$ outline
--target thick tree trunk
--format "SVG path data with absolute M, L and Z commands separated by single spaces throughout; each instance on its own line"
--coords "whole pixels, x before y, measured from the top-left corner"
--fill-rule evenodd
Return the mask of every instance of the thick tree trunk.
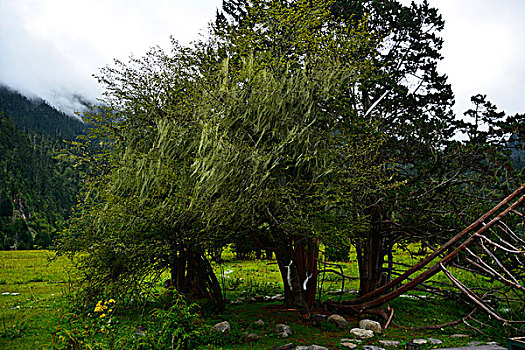
M 209 262 L 204 256 L 203 252 L 194 249 L 190 249 L 180 246 L 176 254 L 171 260 L 172 262 L 170 266 L 172 287 L 173 285 L 179 293 L 188 294 L 196 298 L 206 298 L 210 300 L 220 312 L 225 309 L 225 302 L 221 287 Z
M 384 282 L 383 271 L 384 257 L 387 252 L 386 245 L 386 240 L 381 229 L 380 220 L 380 211 L 378 207 L 372 207 L 369 213 L 371 222 L 370 228 L 365 239 L 357 242 L 356 245 L 357 258 L 359 267 L 359 278 L 360 280 L 359 295 L 364 295 L 380 287 Z
M 318 242 L 312 241 L 305 243 L 305 239 L 281 243 L 276 253 L 276 257 L 280 270 L 284 286 L 285 300 L 288 306 L 297 308 L 303 317 L 309 317 L 311 308 L 315 302 L 317 274 Z

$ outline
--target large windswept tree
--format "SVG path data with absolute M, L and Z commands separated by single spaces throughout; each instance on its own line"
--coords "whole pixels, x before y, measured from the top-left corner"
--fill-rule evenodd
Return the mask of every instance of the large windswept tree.
M 376 43 L 367 33 L 365 19 L 356 26 L 330 16 L 330 1 L 298 1 L 290 4 L 279 1 L 261 1 L 251 9 L 244 26 L 212 35 L 209 41 L 199 43 L 192 49 L 175 48 L 171 55 L 155 49 L 144 57 L 103 70 L 99 80 L 107 87 L 106 109 L 94 114 L 91 137 L 74 143 L 78 152 L 71 155 L 90 171 L 86 178 L 86 197 L 77 226 L 72 226 L 69 250 L 87 252 L 85 260 L 91 283 L 104 287 L 107 280 L 125 288 L 141 285 L 146 275 L 171 268 L 173 285 L 183 292 L 190 290 L 211 296 L 218 305 L 222 301 L 213 272 L 203 257 L 203 247 L 222 232 L 235 232 L 249 236 L 276 251 L 288 302 L 307 314 L 315 295 L 318 240 L 322 235 L 339 234 L 351 235 L 366 226 L 362 216 L 364 199 L 383 186 L 375 157 L 382 138 L 375 124 L 367 121 L 356 99 L 365 81 L 374 77 L 367 53 Z

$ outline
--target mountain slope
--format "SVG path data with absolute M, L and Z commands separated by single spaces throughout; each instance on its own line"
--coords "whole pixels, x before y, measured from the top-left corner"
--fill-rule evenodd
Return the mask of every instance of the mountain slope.
M 83 131 L 84 125 L 79 119 L 71 117 L 53 108 L 43 100 L 31 100 L 17 92 L 0 85 L 0 111 L 5 110 L 11 115 L 16 125 L 24 130 L 38 132 L 56 136 L 60 138 L 71 139 Z

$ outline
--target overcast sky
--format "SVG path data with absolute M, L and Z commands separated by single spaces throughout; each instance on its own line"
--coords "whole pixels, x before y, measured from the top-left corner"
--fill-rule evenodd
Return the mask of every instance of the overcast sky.
M 111 63 L 114 58 L 125 59 L 131 54 L 142 56 L 153 44 L 168 49 L 170 34 L 183 43 L 188 43 L 204 31 L 222 0 L 0 0 L 0 83 L 21 91 L 26 94 L 44 98 L 54 105 L 68 112 L 75 108 L 68 96 L 76 94 L 94 98 L 102 92 L 92 76 L 101 67 Z M 445 58 L 439 69 L 448 75 L 456 96 L 456 112 L 461 113 L 469 107 L 470 96 L 477 93 L 487 94 L 490 100 L 509 114 L 525 111 L 525 0 L 429 0 L 430 4 L 438 8 L 447 22 L 443 35 L 445 42 L 443 53 Z

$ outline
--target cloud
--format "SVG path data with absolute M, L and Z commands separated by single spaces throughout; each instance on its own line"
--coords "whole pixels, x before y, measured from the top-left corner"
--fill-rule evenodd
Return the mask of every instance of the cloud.
M 456 96 L 456 113 L 460 115 L 471 106 L 470 97 L 478 93 L 487 94 L 489 100 L 509 114 L 514 114 L 518 112 L 525 112 L 525 104 L 522 97 L 525 92 L 525 70 L 523 63 L 525 56 L 525 38 L 522 34 L 525 30 L 525 23 L 521 20 L 525 14 L 525 3 L 520 0 L 508 0 L 503 2 L 495 0 L 484 1 L 474 0 L 431 0 L 430 4 L 437 7 L 445 20 L 443 62 L 440 66 L 440 70 L 448 75 Z
M 113 58 L 125 59 L 132 54 L 140 56 L 152 46 L 159 45 L 167 50 L 171 34 L 182 43 L 188 43 L 196 38 L 199 30 L 205 29 L 207 24 L 213 17 L 220 0 L 195 0 L 191 2 L 180 0 L 138 0 L 131 3 L 125 0 L 1 0 L 0 5 L 0 82 L 29 96 L 38 96 L 64 111 L 70 113 L 80 106 L 72 96 L 77 95 L 92 99 L 101 95 L 101 88 L 92 76 L 102 67 L 112 63 Z

